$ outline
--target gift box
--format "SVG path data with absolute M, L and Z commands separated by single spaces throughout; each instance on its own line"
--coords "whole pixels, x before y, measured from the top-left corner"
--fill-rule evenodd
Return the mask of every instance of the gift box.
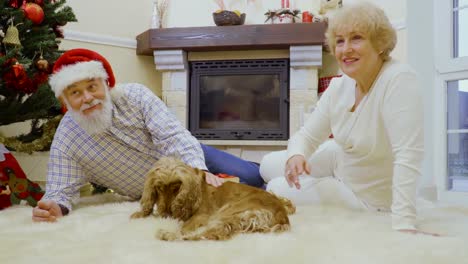
M 318 96 L 320 97 L 322 94 L 328 87 L 332 79 L 336 77 L 340 77 L 343 75 L 336 75 L 332 76 L 328 76 L 319 78 L 318 91 Z
M 0 210 L 13 205 L 19 204 L 23 201 L 31 206 L 36 206 L 37 202 L 41 199 L 44 194 L 44 192 L 38 184 L 29 180 L 17 161 L 4 145 L 0 144 Z

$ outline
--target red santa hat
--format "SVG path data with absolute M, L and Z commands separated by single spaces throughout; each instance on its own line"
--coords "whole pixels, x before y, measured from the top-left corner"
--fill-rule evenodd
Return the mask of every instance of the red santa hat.
M 80 81 L 93 78 L 101 78 L 107 81 L 109 88 L 115 87 L 115 78 L 111 67 L 108 61 L 101 55 L 93 51 L 85 49 L 72 49 L 62 54 L 57 60 L 54 65 L 52 74 L 49 79 L 49 83 L 57 98 L 60 96 L 65 88 L 74 83 Z

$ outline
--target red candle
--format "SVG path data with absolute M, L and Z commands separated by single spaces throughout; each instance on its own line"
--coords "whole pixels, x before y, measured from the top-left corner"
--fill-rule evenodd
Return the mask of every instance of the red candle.
M 284 8 L 285 6 L 285 2 L 284 1 L 286 0 L 281 0 L 281 8 Z
M 304 11 L 302 14 L 302 22 L 305 23 L 311 23 L 313 18 L 311 14 L 307 11 Z
M 290 6 L 289 0 L 286 0 L 286 8 L 289 8 Z

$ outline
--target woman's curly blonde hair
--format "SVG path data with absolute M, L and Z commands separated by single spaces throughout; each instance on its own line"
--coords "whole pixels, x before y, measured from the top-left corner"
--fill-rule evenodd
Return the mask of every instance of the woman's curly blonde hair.
M 347 5 L 335 12 L 333 16 L 329 18 L 329 24 L 326 33 L 327 42 L 330 48 L 330 52 L 334 55 L 335 53 L 336 41 L 336 34 L 346 32 L 362 32 L 366 34 L 374 47 L 380 54 L 381 58 L 385 61 L 391 59 L 390 54 L 396 45 L 397 39 L 396 32 L 383 10 L 373 4 L 366 2 L 348 5 Z

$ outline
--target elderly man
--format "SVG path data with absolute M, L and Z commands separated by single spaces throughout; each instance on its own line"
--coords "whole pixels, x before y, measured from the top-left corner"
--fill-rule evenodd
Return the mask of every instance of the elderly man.
M 68 110 L 58 127 L 51 147 L 47 178 L 46 193 L 43 198 L 33 210 L 32 215 L 33 221 L 53 221 L 71 212 L 73 201 L 79 197 L 79 188 L 89 181 L 112 189 L 118 193 L 137 199 L 141 196 L 146 173 L 158 159 L 164 156 L 177 156 L 189 165 L 206 171 L 206 182 L 215 186 L 222 184 L 222 180 L 211 173 L 224 173 L 238 176 L 242 182 L 255 186 L 263 186 L 263 181 L 259 174 L 258 165 L 241 159 L 207 146 L 201 146 L 198 142 L 177 120 L 168 110 L 166 106 L 147 88 L 142 85 L 133 83 L 116 85 L 112 69 L 107 60 L 96 52 L 84 49 L 75 49 L 65 52 L 56 62 L 49 82 L 55 94 Z

